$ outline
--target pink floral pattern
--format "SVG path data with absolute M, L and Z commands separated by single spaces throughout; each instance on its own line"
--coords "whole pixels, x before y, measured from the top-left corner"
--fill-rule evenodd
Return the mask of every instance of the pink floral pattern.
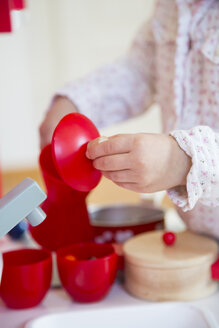
M 172 135 L 181 147 L 192 159 L 192 167 L 188 175 L 186 188 L 181 186 L 168 191 L 169 195 L 177 206 L 180 214 L 190 229 L 219 237 L 219 103 L 219 0 L 158 0 L 154 15 L 149 23 L 143 26 L 136 38 L 128 54 L 123 58 L 101 69 L 78 81 L 70 83 L 57 93 L 67 97 L 73 101 L 80 111 L 92 119 L 97 126 L 101 127 L 130 118 L 143 112 L 154 102 L 160 103 L 162 111 L 163 131 Z

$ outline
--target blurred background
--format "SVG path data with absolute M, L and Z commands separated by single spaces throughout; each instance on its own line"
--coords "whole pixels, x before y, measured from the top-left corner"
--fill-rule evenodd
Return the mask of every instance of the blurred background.
M 36 166 L 39 149 L 38 127 L 52 96 L 56 90 L 69 81 L 85 75 L 96 68 L 124 55 L 141 24 L 151 15 L 154 0 L 46 0 L 26 0 L 26 10 L 20 11 L 21 17 L 20 27 L 11 33 L 0 33 L 0 141 L 0 154 L 2 169 L 5 170 L 21 168 L 27 168 Z M 158 128 L 157 117 L 146 126 L 154 129 Z
M 38 129 L 47 108 L 54 93 L 67 82 L 83 76 L 99 67 L 124 55 L 142 23 L 151 16 L 155 0 L 35 0 L 26 0 L 26 8 L 13 17 L 15 27 L 12 33 L 0 33 L 0 162 L 3 175 L 3 192 L 7 191 L 23 178 L 29 176 L 38 180 L 38 166 L 39 144 Z M 160 126 L 159 107 L 154 106 L 142 117 L 106 129 L 100 132 L 105 135 L 110 135 L 115 133 L 136 132 L 144 131 L 151 132 L 160 132 Z

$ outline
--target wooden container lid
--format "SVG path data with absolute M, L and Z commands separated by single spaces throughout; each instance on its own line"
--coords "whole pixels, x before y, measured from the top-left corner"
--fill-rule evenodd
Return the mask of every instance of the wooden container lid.
M 174 245 L 168 247 L 162 240 L 163 231 L 154 231 L 141 234 L 134 237 L 125 242 L 123 250 L 124 250 L 125 259 L 128 263 L 143 267 L 164 269 L 183 268 L 202 264 L 203 263 L 209 262 L 213 263 L 216 259 L 218 255 L 218 246 L 216 242 L 210 238 L 187 231 L 177 233 Z

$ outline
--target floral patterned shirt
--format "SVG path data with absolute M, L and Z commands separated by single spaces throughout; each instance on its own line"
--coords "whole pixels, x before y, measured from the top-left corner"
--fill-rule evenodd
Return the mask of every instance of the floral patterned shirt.
M 192 159 L 192 166 L 187 178 L 187 185 L 174 188 L 168 191 L 170 197 L 177 206 L 179 213 L 190 229 L 219 237 L 219 0 L 159 0 L 156 5 L 154 14 L 151 20 L 141 28 L 128 53 L 125 57 L 98 70 L 87 77 L 67 85 L 57 93 L 67 97 L 74 102 L 80 112 L 88 116 L 99 128 L 140 114 L 148 108 L 154 102 L 159 103 L 162 110 L 163 131 L 170 134 L 175 138 L 179 145 Z

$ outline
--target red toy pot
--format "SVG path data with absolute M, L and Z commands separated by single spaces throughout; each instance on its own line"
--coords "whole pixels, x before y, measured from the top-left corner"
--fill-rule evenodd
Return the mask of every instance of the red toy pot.
M 65 183 L 60 177 L 56 169 L 53 161 L 51 145 L 47 145 L 42 151 L 40 155 L 40 166 L 47 189 L 47 198 L 41 206 L 47 216 L 45 220 L 38 226 L 34 227 L 30 226 L 30 231 L 34 239 L 45 248 L 52 250 L 57 250 L 57 249 L 74 243 L 93 240 L 93 230 L 90 224 L 85 200 L 88 193 L 82 192 L 75 190 Z
M 156 208 L 151 206 L 147 206 L 143 204 L 114 204 L 110 205 L 96 206 L 90 209 L 89 213 L 95 236 L 95 241 L 99 243 L 103 243 L 107 242 L 114 243 L 123 243 L 131 237 L 137 234 L 153 230 L 159 230 L 164 228 L 164 213 L 162 209 Z
M 0 290 L 0 294 L 3 300 L 8 307 L 16 309 L 20 309 L 32 307 L 37 305 L 42 301 L 48 290 L 50 288 L 52 271 L 52 260 L 50 252 L 42 249 L 21 249 L 19 250 L 11 251 L 3 253 L 3 269 Z
M 93 302 L 101 300 L 109 291 L 115 279 L 117 270 L 117 256 L 113 247 L 109 244 L 85 243 L 79 243 L 66 248 L 58 250 L 57 255 L 58 272 L 63 286 L 74 300 L 80 302 Z

